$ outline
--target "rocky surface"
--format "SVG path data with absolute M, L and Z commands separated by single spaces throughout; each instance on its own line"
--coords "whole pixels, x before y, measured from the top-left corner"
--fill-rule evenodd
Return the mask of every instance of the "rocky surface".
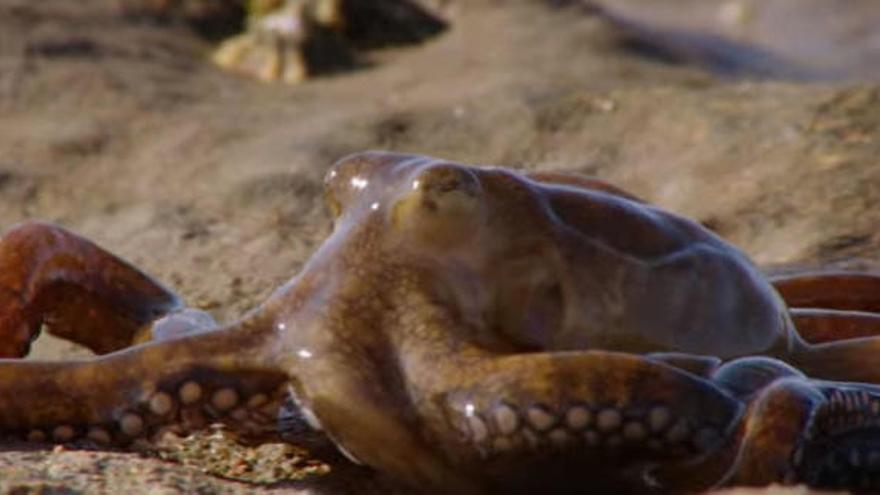
M 372 52 L 369 67 L 343 75 L 315 79 L 298 86 L 267 85 L 223 72 L 208 62 L 213 46 L 183 22 L 160 22 L 123 14 L 114 0 L 0 0 L 0 226 L 35 217 L 56 221 L 93 238 L 175 287 L 191 303 L 226 321 L 244 312 L 297 271 L 328 231 L 328 219 L 321 202 L 321 177 L 333 160 L 358 149 L 384 148 L 438 155 L 472 163 L 489 163 L 536 169 L 562 169 L 596 174 L 663 206 L 697 218 L 730 239 L 767 267 L 828 263 L 844 266 L 878 267 L 880 251 L 880 85 L 869 83 L 794 82 L 718 77 L 697 66 L 673 63 L 628 48 L 608 23 L 568 2 L 473 0 L 456 3 L 448 32 L 419 46 Z M 293 451 L 253 452 L 210 437 L 164 453 L 180 463 L 164 462 L 162 455 L 5 446 L 0 454 L 0 493 L 385 493 L 367 473 L 340 465 L 330 476 L 311 475 L 304 481 L 265 485 L 222 479 L 243 470 L 262 475 L 324 469 Z M 41 343 L 39 356 L 54 358 L 79 352 L 49 341 Z M 221 463 L 206 453 L 233 449 Z M 266 457 L 277 459 L 277 464 L 254 461 Z

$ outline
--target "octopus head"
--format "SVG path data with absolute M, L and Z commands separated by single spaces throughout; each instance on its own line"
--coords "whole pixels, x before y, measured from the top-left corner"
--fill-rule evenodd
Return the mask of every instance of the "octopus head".
M 420 156 L 371 152 L 353 155 L 338 162 L 328 173 L 326 183 L 327 201 L 336 218 L 336 231 L 349 235 L 358 227 L 374 234 L 380 232 L 383 257 L 427 273 L 428 292 L 448 307 L 454 307 L 460 315 L 492 333 L 500 331 L 502 340 L 530 348 L 547 347 L 562 323 L 565 267 L 557 245 L 557 222 L 537 183 L 520 174 L 499 168 L 476 168 Z
M 772 336 L 762 332 L 770 323 L 750 320 L 755 304 L 769 308 L 761 317 L 774 323 L 780 321 L 757 272 L 737 250 L 693 222 L 652 207 L 597 179 L 559 174 L 530 174 L 492 167 L 472 167 L 422 156 L 371 152 L 345 157 L 329 171 L 326 186 L 328 201 L 337 218 L 336 233 L 352 240 L 360 251 L 371 250 L 379 254 L 370 258 L 423 273 L 421 289 L 495 342 L 519 350 L 581 349 L 595 346 L 640 352 L 676 348 L 708 353 L 723 325 L 737 325 L 761 329 L 749 345 L 763 347 Z M 707 308 L 695 316 L 693 306 Z

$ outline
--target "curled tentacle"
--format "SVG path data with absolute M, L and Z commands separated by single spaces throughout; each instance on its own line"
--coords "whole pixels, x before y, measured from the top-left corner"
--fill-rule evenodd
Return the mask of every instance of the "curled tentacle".
M 880 489 L 880 414 L 880 387 L 854 384 L 821 383 L 818 387 L 825 400 L 814 412 L 809 430 L 794 457 L 794 466 L 799 481 L 818 487 L 829 488 L 857 488 L 875 492 Z
M 770 281 L 785 301 L 788 306 L 796 308 L 821 308 L 859 311 L 880 312 L 880 274 L 831 271 L 799 274 L 773 276 Z
M 820 344 L 849 339 L 880 336 L 880 313 L 860 311 L 811 308 L 791 308 L 790 314 L 798 333 L 803 339 L 812 344 Z
M 258 321 L 241 326 L 174 340 L 142 345 L 88 360 L 51 362 L 0 360 L 0 391 L 4 396 L 17 398 L 0 408 L 0 431 L 4 436 L 36 441 L 66 442 L 87 438 L 99 444 L 125 445 L 139 439 L 148 439 L 168 429 L 180 433 L 202 428 L 213 422 L 225 423 L 244 434 L 256 437 L 273 435 L 280 405 L 287 395 L 287 375 L 275 366 L 274 358 L 267 350 L 264 328 Z
M 809 345 L 798 344 L 785 359 L 812 378 L 841 381 L 853 381 L 880 384 L 880 371 L 874 366 L 864 365 L 874 361 L 880 349 L 880 274 L 829 271 L 778 276 L 771 279 L 772 284 L 791 308 L 790 314 L 798 333 Z
M 793 483 L 798 481 L 794 460 L 796 451 L 809 430 L 813 412 L 822 404 L 822 397 L 808 381 L 797 378 L 783 378 L 762 389 L 750 406 L 742 424 L 739 452 L 724 482 L 734 486 L 744 485 L 761 486 L 778 482 Z
M 712 381 L 742 400 L 749 401 L 774 382 L 782 378 L 791 377 L 805 380 L 806 376 L 801 371 L 782 361 L 768 357 L 759 356 L 736 359 L 723 364 L 711 374 Z
M 732 485 L 763 485 L 774 482 L 803 483 L 815 488 L 844 489 L 858 488 L 873 491 L 880 489 L 880 449 L 877 445 L 880 440 L 880 387 L 862 384 L 810 381 L 799 379 L 783 379 L 761 392 L 761 396 L 750 408 L 747 416 L 745 437 L 737 463 L 727 482 Z
M 728 473 L 719 478 L 723 484 L 734 486 L 746 485 L 761 486 L 773 483 L 804 483 L 812 487 L 839 489 L 861 488 L 871 490 L 880 489 L 880 450 L 877 446 L 880 439 L 880 387 L 864 384 L 810 380 L 799 371 L 780 361 L 763 357 L 740 359 L 723 365 L 713 374 L 712 381 L 749 403 L 736 434 L 731 437 Z M 681 475 L 693 473 L 693 468 L 676 474 Z
M 55 225 L 30 221 L 11 228 L 0 241 L 0 358 L 26 356 L 31 341 L 36 337 L 41 325 L 45 323 L 51 333 L 83 345 L 100 354 L 122 349 L 137 341 L 139 333 L 154 320 L 183 305 L 177 296 L 157 282 L 122 260 L 85 239 Z
M 810 345 L 798 345 L 786 359 L 811 378 L 829 380 L 862 382 L 880 384 L 880 371 L 875 366 L 865 365 L 873 362 L 880 351 L 880 275 L 842 272 L 819 272 L 778 277 L 772 280 L 773 285 L 792 308 L 791 315 L 798 332 Z

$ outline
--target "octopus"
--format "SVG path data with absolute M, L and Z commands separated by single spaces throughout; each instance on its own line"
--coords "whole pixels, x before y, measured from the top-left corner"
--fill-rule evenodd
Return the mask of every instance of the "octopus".
M 335 217 L 333 231 L 296 276 L 237 322 L 219 325 L 147 275 L 88 240 L 55 225 L 32 221 L 10 228 L 0 240 L 0 432 L 7 441 L 84 442 L 121 448 L 170 432 L 187 433 L 217 422 L 252 438 L 276 439 L 302 425 L 355 461 L 418 493 L 580 493 L 591 490 L 639 493 L 683 493 L 724 486 L 802 483 L 819 487 L 880 490 L 880 370 L 873 365 L 880 350 L 880 277 L 869 273 L 813 271 L 766 278 L 742 252 L 696 222 L 662 210 L 599 179 L 579 175 L 469 166 L 428 157 L 365 151 L 341 159 L 325 175 L 326 200 Z M 92 358 L 51 361 L 21 359 L 41 329 L 94 350 Z

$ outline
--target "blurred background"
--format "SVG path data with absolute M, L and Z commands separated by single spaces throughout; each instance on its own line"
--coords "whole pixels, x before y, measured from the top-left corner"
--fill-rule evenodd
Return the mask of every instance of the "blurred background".
M 176 288 L 191 305 L 210 311 L 221 321 L 235 318 L 293 275 L 329 231 L 320 188 L 324 172 L 335 160 L 351 152 L 378 148 L 435 155 L 462 162 L 594 174 L 664 207 L 695 218 L 739 246 L 769 271 L 807 265 L 877 268 L 880 259 L 880 2 L 873 0 L 43 0 L 0 0 L 0 227 L 29 218 L 51 219 L 86 235 Z M 260 467 L 242 457 L 207 462 L 214 447 L 183 455 L 184 467 L 112 453 L 0 452 L 0 492 L 45 485 L 78 493 L 114 493 L 123 485 L 136 493 L 255 492 L 299 493 L 295 487 L 256 488 L 200 475 L 205 470 L 229 474 L 238 461 L 241 477 L 279 479 L 306 465 L 301 453 L 286 450 L 259 455 L 278 462 Z M 41 341 L 39 356 L 74 355 L 82 351 Z

